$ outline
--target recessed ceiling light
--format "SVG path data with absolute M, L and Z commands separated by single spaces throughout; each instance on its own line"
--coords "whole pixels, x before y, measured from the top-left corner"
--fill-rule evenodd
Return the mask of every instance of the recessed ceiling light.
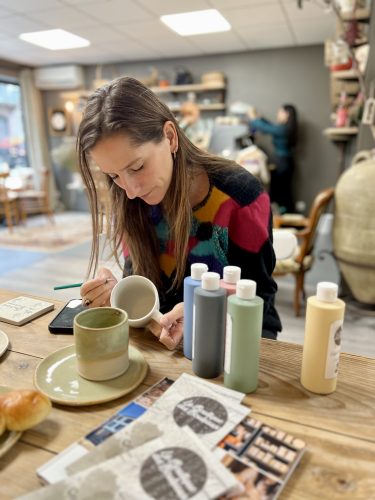
M 46 48 L 52 50 L 60 50 L 77 48 L 89 46 L 90 42 L 83 38 L 61 29 L 53 29 L 51 30 L 47 30 L 20 34 L 19 38 L 24 41 Z
M 230 30 L 231 26 L 218 10 L 214 9 L 195 11 L 177 14 L 160 16 L 161 21 L 174 31 L 183 36 L 187 36 L 226 31 Z

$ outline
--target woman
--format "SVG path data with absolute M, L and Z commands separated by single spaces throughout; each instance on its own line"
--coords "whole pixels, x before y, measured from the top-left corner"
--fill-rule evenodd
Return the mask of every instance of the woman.
M 276 168 L 271 171 L 270 194 L 271 201 L 277 203 L 281 212 L 294 212 L 294 205 L 292 191 L 292 180 L 294 169 L 294 165 L 293 150 L 297 141 L 297 112 L 295 107 L 289 104 L 285 104 L 277 111 L 277 123 L 273 124 L 263 118 L 259 118 L 254 108 L 250 108 L 248 115 L 250 119 L 250 127 L 253 132 L 257 131 L 271 135 L 275 151 L 275 160 Z
M 239 265 L 242 269 L 242 277 L 253 279 L 258 282 L 258 293 L 265 300 L 263 335 L 274 339 L 282 327 L 274 306 L 274 298 L 277 288 L 271 276 L 275 263 L 271 237 L 271 214 L 268 196 L 254 177 L 233 162 L 201 151 L 190 142 L 179 127 L 171 111 L 146 87 L 135 79 L 123 77 L 97 90 L 89 97 L 78 135 L 78 152 L 81 172 L 88 191 L 93 221 L 94 237 L 88 273 L 96 271 L 99 249 L 98 200 L 89 162 L 93 161 L 106 176 L 112 204 L 107 233 L 118 261 L 121 250 L 125 257 L 124 275 L 139 274 L 147 277 L 154 282 L 159 291 L 163 316 L 159 327 L 160 341 L 172 350 L 181 339 L 183 330 L 183 278 L 190 273 L 190 265 L 195 262 L 207 262 L 210 271 L 222 272 L 224 265 Z M 109 269 L 101 269 L 98 276 L 81 285 L 81 295 L 90 307 L 109 305 L 111 291 L 116 282 Z

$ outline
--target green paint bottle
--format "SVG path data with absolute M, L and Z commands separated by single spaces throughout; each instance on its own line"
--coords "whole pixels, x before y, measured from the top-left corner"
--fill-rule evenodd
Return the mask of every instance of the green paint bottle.
M 238 391 L 246 393 L 255 392 L 258 383 L 259 361 L 260 341 L 262 332 L 263 314 L 263 299 L 256 295 L 256 282 L 251 280 L 242 279 L 237 282 L 236 289 L 236 294 L 228 297 L 227 312 L 227 323 L 225 353 L 224 376 L 224 382 L 225 386 Z

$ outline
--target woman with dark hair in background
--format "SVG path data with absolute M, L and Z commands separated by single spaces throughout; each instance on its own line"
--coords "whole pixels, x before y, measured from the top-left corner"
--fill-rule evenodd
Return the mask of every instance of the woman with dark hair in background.
M 281 213 L 294 211 L 294 204 L 292 192 L 292 180 L 294 169 L 294 162 L 293 151 L 297 141 L 297 112 L 295 107 L 290 104 L 284 104 L 278 109 L 276 123 L 272 123 L 264 118 L 259 117 L 255 109 L 251 107 L 247 114 L 250 119 L 250 127 L 252 132 L 258 131 L 271 136 L 275 151 L 275 162 L 276 168 L 271 171 L 270 194 L 271 201 L 277 203 Z

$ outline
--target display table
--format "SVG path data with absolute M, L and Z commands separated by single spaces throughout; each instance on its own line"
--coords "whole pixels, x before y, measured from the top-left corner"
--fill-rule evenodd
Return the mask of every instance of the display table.
M 321 396 L 312 394 L 302 388 L 299 381 L 302 346 L 278 341 L 263 340 L 261 348 L 260 381 L 257 392 L 246 397 L 244 402 L 252 408 L 254 417 L 304 440 L 307 444 L 307 451 L 280 496 L 281 499 L 339 498 L 344 499 L 375 498 L 375 359 L 347 354 L 341 354 L 337 391 L 333 395 Z M 143 352 L 149 366 L 149 371 L 143 383 L 133 392 L 112 402 L 94 406 L 80 407 L 55 405 L 48 418 L 38 426 L 23 433 L 19 441 L 0 460 L 0 496 L 2 500 L 9 499 L 36 489 L 40 486 L 35 472 L 37 468 L 112 415 L 128 401 L 165 376 L 175 379 L 183 372 L 192 373 L 191 364 L 181 353 L 168 351 L 152 335 L 141 330 L 132 330 L 131 343 Z M 0 383 L 17 389 L 32 388 L 34 371 L 39 361 L 55 350 L 73 343 L 72 335 L 53 335 L 48 332 L 48 324 L 64 303 L 55 300 L 55 310 L 21 327 L 0 323 L 0 327 L 10 338 L 10 349 L 0 360 Z M 0 302 L 25 294 L 0 290 Z M 222 377 L 213 382 L 222 383 Z

